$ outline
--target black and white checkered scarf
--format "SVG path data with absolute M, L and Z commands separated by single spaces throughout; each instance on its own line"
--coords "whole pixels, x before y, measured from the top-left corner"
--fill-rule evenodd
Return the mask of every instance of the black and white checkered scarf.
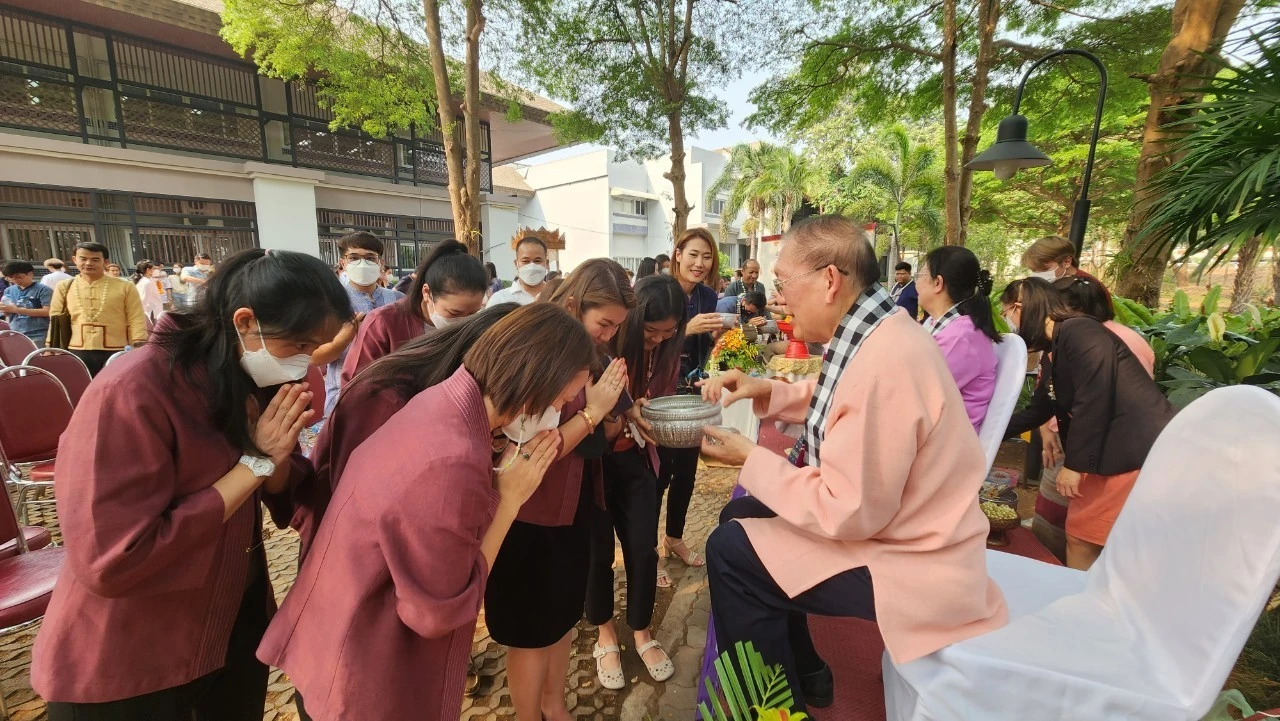
M 820 466 L 820 449 L 825 431 L 825 419 L 830 410 L 836 387 L 844 371 L 855 355 L 863 342 L 881 322 L 895 311 L 896 307 L 888 291 L 876 283 L 864 291 L 841 322 L 826 351 L 818 383 L 814 390 L 805 424 L 805 433 L 793 451 L 796 465 Z
M 941 317 L 935 319 L 931 317 L 924 322 L 924 328 L 930 332 L 931 336 L 935 336 L 954 320 L 961 315 L 958 309 L 958 303 L 949 308 Z

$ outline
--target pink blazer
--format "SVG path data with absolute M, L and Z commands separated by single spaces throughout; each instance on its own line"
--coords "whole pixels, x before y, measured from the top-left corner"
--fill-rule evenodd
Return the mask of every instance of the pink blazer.
M 781 456 L 759 446 L 751 452 L 738 481 L 779 515 L 772 519 L 740 519 L 757 553 L 780 587 L 793 597 L 836 574 L 860 566 L 868 566 L 875 588 L 875 604 L 882 637 L 895 662 L 904 663 L 961 640 L 994 630 L 1008 622 L 1002 593 L 986 573 L 985 552 L 989 524 L 978 506 L 977 495 L 986 474 L 985 458 L 956 386 L 934 340 L 905 313 L 895 313 L 868 336 L 836 387 L 821 452 L 821 467 L 796 468 Z M 763 418 L 802 423 L 816 382 L 790 384 L 775 382 L 768 402 L 756 401 L 756 413 Z

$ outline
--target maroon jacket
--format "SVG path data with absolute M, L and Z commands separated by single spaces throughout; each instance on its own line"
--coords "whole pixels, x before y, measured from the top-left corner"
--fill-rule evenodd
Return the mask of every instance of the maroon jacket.
M 493 484 L 491 437 L 485 406 L 478 385 L 465 369 L 459 369 L 450 379 L 419 394 L 368 438 L 350 457 L 308 559 L 259 647 L 258 658 L 285 671 L 306 700 L 308 713 L 317 721 L 348 719 L 458 719 L 469 652 L 489 570 L 479 546 L 500 501 Z M 449 429 L 448 433 L 429 433 L 436 428 Z
M 405 343 L 434 329 L 429 322 L 425 323 L 412 312 L 406 298 L 391 304 L 374 309 L 361 322 L 342 366 L 341 382 L 344 387 L 364 368 L 375 360 L 396 350 Z
M 187 683 L 222 667 L 231 630 L 248 581 L 252 553 L 259 555 L 260 573 L 266 573 L 258 502 L 249 500 L 224 524 L 222 498 L 211 485 L 234 467 L 242 453 L 228 443 L 214 425 L 202 394 L 169 368 L 169 354 L 150 343 L 122 357 L 93 380 L 77 408 L 59 444 L 57 509 L 68 552 L 33 651 L 32 685 L 48 701 L 90 703 L 114 701 Z M 311 472 L 311 464 L 300 455 L 293 456 L 291 483 L 301 483 Z M 286 499 L 266 498 L 274 515 L 288 507 Z
M 552 527 L 572 525 L 574 520 L 582 487 L 584 481 L 591 484 L 596 504 L 604 509 L 603 473 L 599 459 L 585 459 L 575 450 L 553 463 L 546 472 L 542 481 L 531 497 L 523 504 L 517 516 L 517 520 L 535 525 Z M 572 419 L 577 412 L 586 406 L 585 390 L 563 406 L 560 417 L 562 425 Z
M 315 470 L 314 476 L 306 483 L 295 488 L 295 509 L 291 524 L 300 533 L 299 567 L 306 558 L 332 496 L 349 460 L 356 449 L 389 419 L 403 408 L 408 401 L 392 390 L 382 389 L 375 392 L 370 384 L 361 382 L 346 387 L 317 438 L 311 457 Z

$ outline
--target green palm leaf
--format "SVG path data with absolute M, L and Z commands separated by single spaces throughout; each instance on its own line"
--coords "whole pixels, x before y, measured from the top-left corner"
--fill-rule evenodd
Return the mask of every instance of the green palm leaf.
M 714 663 L 716 679 L 704 679 L 704 684 L 711 702 L 699 704 L 697 719 L 702 721 L 748 721 L 754 718 L 759 710 L 793 710 L 794 698 L 781 665 L 767 666 L 751 642 L 738 642 L 733 649 L 723 651 Z

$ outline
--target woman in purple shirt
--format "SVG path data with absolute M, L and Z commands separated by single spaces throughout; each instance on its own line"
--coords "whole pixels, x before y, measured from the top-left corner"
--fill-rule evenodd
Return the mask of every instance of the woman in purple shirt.
M 988 297 L 992 287 L 991 275 L 981 268 L 975 255 L 966 248 L 958 246 L 943 246 L 929 253 L 915 279 L 920 305 L 929 315 L 924 325 L 938 344 L 960 391 L 968 416 L 976 431 L 980 429 L 994 391 L 997 365 L 997 358 L 993 344 L 1001 342 L 1001 336 L 995 327 Z

